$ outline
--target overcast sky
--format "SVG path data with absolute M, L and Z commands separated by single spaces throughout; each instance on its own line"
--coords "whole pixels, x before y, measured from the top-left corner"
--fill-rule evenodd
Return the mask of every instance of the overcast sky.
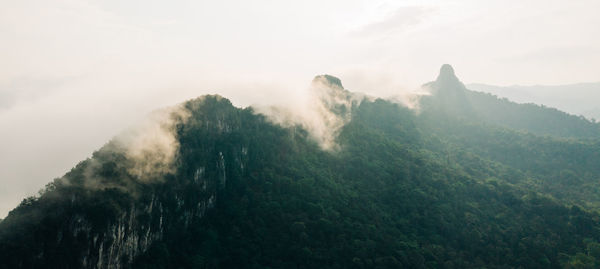
M 346 88 L 376 95 L 388 95 L 415 89 L 421 84 L 434 79 L 441 64 L 450 62 L 463 82 L 479 82 L 499 85 L 522 84 L 559 84 L 600 81 L 600 1 L 371 1 L 260 1 L 66 0 L 0 0 L 0 219 L 25 196 L 34 194 L 48 182 L 62 175 L 122 130 L 143 118 L 149 111 L 207 93 L 219 93 L 240 106 L 286 102 L 304 90 L 314 75 L 326 73 L 340 77 Z

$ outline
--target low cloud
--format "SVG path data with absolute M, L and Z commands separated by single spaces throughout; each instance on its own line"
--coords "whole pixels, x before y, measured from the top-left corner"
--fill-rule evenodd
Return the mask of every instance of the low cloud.
M 96 189 L 116 188 L 129 193 L 136 193 L 135 185 L 141 183 L 153 183 L 162 182 L 167 174 L 175 173 L 175 163 L 180 145 L 176 136 L 175 129 L 177 125 L 186 122 L 190 114 L 182 105 L 179 105 L 154 111 L 148 117 L 138 124 L 126 130 L 115 137 L 94 154 L 93 157 L 83 162 L 82 173 L 71 176 L 60 178 L 57 183 L 63 185 L 79 184 L 88 189 Z M 107 177 L 106 171 L 111 171 Z
M 278 105 L 252 105 L 256 112 L 265 116 L 272 122 L 287 128 L 299 126 L 305 129 L 311 139 L 318 143 L 323 150 L 334 152 L 340 150 L 340 146 L 336 140 L 343 126 L 351 121 L 353 108 L 360 105 L 364 101 L 372 101 L 379 96 L 386 100 L 419 112 L 419 103 L 422 96 L 431 94 L 425 87 L 410 91 L 399 86 L 389 79 L 372 78 L 360 72 L 352 72 L 351 77 L 354 85 L 358 86 L 367 84 L 374 88 L 364 89 L 376 95 L 367 95 L 360 91 L 355 92 L 345 89 L 338 78 L 327 75 L 317 76 L 310 85 L 303 91 L 287 91 L 289 92 L 302 93 L 280 100 Z
M 419 110 L 419 101 L 421 96 L 430 94 L 430 90 L 422 85 L 413 85 L 406 82 L 410 78 L 404 77 L 400 74 L 391 72 L 382 68 L 364 68 L 358 68 L 350 69 L 343 72 L 345 82 L 358 92 L 363 92 L 369 95 L 378 97 L 401 105 L 414 110 Z
M 388 101 L 402 105 L 408 108 L 413 110 L 418 113 L 421 111 L 420 102 L 421 97 L 424 96 L 431 95 L 431 93 L 425 90 L 421 90 L 423 91 L 418 91 L 400 94 L 391 96 L 385 99 L 389 100 Z
M 336 139 L 342 127 L 351 120 L 351 115 L 352 107 L 358 105 L 365 99 L 365 95 L 351 92 L 345 90 L 338 79 L 327 75 L 316 77 L 303 98 L 298 100 L 292 106 L 255 106 L 255 110 L 259 113 L 264 115 L 274 123 L 286 127 L 291 127 L 299 125 L 308 131 L 310 138 L 317 142 L 323 150 L 336 151 L 340 149 Z
M 175 134 L 175 127 L 177 123 L 184 123 L 189 117 L 189 112 L 180 105 L 160 110 L 154 112 L 140 124 L 128 130 L 116 137 L 114 141 L 120 147 L 124 149 L 125 157 L 130 161 L 131 166 L 126 170 L 137 179 L 143 181 L 155 179 L 159 179 L 166 174 L 174 172 L 174 161 L 179 148 L 179 143 Z

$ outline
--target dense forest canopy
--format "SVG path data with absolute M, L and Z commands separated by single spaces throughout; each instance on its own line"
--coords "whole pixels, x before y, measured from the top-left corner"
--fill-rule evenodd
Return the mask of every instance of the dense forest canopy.
M 303 124 L 278 124 L 268 115 L 259 113 L 253 108 L 237 108 L 222 96 L 206 96 L 185 102 L 171 113 L 169 124 L 159 126 L 173 132 L 173 156 L 145 149 L 132 154 L 132 147 L 115 140 L 108 143 L 65 175 L 51 182 L 38 196 L 27 198 L 0 223 L 0 268 L 596 268 L 600 266 L 600 125 L 547 107 L 517 104 L 485 94 L 469 91 L 455 75 L 451 66 L 444 65 L 436 81 L 426 84 L 432 95 L 422 97 L 418 111 L 384 99 L 360 98 L 344 89 L 340 80 L 332 76 L 320 76 L 315 81 L 325 81 L 328 89 L 319 109 L 327 109 L 327 116 L 341 117 L 343 124 L 335 133 L 336 147 L 323 148 Z M 162 167 L 168 160 L 169 170 Z

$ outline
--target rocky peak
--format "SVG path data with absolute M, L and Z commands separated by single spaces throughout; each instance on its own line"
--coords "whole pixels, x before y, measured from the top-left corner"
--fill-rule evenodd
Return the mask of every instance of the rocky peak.
M 421 102 L 422 106 L 437 110 L 445 111 L 445 113 L 463 116 L 470 115 L 472 114 L 472 107 L 466 95 L 467 94 L 467 90 L 463 83 L 458 79 L 452 66 L 448 64 L 443 64 L 440 69 L 440 72 L 436 80 L 424 85 L 424 88 L 428 89 L 432 95 Z
M 464 84 L 458 79 L 452 66 L 448 64 L 445 64 L 441 66 L 439 74 L 436 80 L 431 82 L 424 85 L 429 88 L 434 95 L 447 97 L 447 95 L 458 95 L 462 96 L 466 90 Z
M 448 64 L 443 64 L 440 69 L 440 72 L 436 80 L 437 83 L 445 84 L 452 83 L 460 83 L 459 79 L 456 76 L 454 70 L 452 66 Z

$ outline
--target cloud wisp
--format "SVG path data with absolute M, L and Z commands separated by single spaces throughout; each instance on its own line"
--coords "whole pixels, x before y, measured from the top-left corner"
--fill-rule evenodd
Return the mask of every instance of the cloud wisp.
M 186 122 L 190 115 L 189 112 L 180 105 L 153 112 L 149 117 L 140 124 L 128 130 L 116 137 L 115 143 L 125 150 L 125 156 L 133 164 L 128 168 L 128 172 L 136 178 L 142 181 L 150 180 L 160 178 L 166 174 L 175 172 L 173 164 L 179 148 L 179 143 L 175 135 L 175 128 L 176 124 Z
M 290 106 L 255 106 L 255 110 L 260 114 L 264 115 L 274 123 L 286 127 L 300 126 L 308 131 L 310 138 L 317 142 L 322 149 L 328 151 L 338 151 L 340 147 L 336 140 L 341 128 L 351 120 L 352 107 L 359 105 L 367 97 L 363 94 L 357 93 L 353 93 L 343 88 L 341 82 L 338 78 L 327 75 L 322 75 L 315 78 L 306 92 L 305 96 L 295 102 Z
M 142 184 L 163 182 L 166 175 L 175 173 L 176 169 L 175 164 L 180 145 L 175 133 L 176 126 L 186 122 L 190 115 L 182 104 L 154 111 L 147 118 L 116 136 L 108 143 L 94 153 L 92 157 L 78 165 L 79 172 L 69 173 L 63 177 L 56 180 L 54 184 L 65 185 L 76 184 L 92 190 L 115 188 L 134 194 L 138 193 L 135 185 Z

